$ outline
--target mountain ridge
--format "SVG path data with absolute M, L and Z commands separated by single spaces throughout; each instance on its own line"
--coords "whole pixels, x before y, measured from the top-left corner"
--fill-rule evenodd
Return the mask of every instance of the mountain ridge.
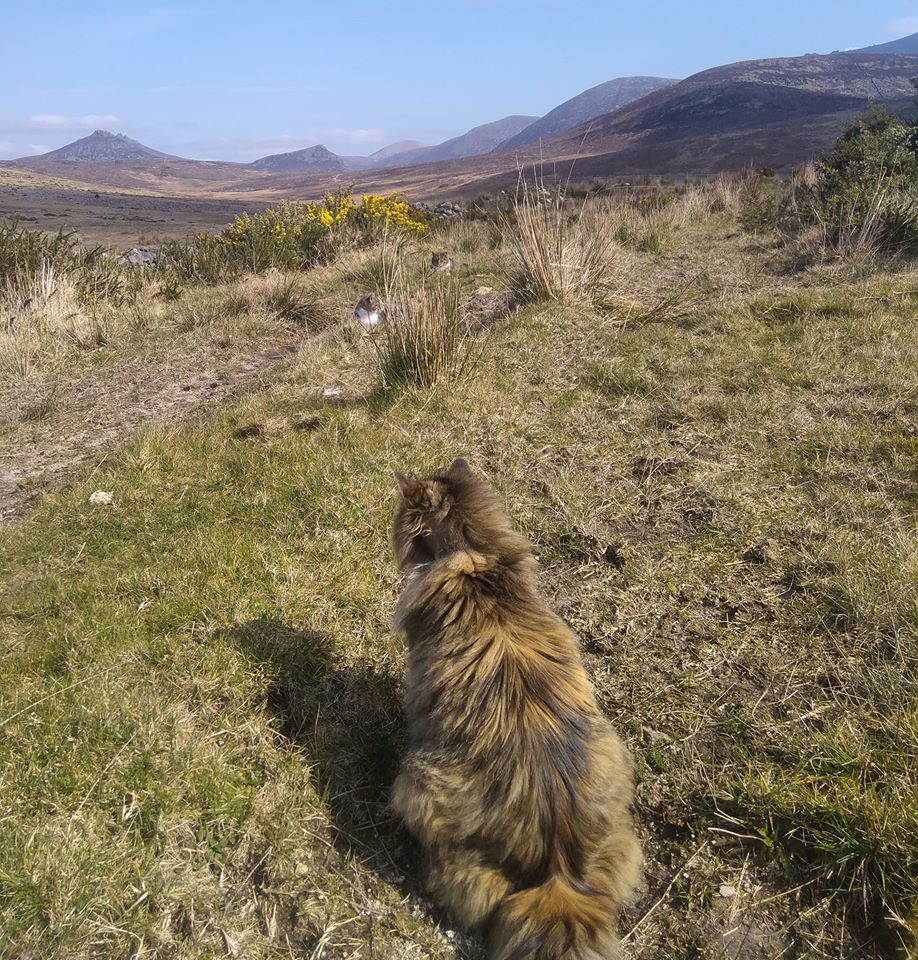
M 918 56 L 873 54 L 834 54 L 744 61 L 706 70 L 543 143 L 541 147 L 547 157 L 587 155 L 577 166 L 581 174 L 595 176 L 643 172 L 660 174 L 717 172 L 737 163 L 743 149 L 749 152 L 740 162 L 786 169 L 828 149 L 850 120 L 874 101 L 902 107 L 914 94 L 911 78 L 918 74 Z M 730 144 L 729 156 L 719 155 L 719 138 Z
M 663 86 L 612 111 L 537 142 L 507 147 L 506 143 L 544 119 L 513 115 L 482 125 L 433 147 L 415 147 L 405 143 L 388 145 L 369 157 L 340 157 L 321 144 L 256 160 L 251 164 L 189 160 L 163 153 L 123 135 L 100 130 L 48 153 L 6 162 L 7 167 L 121 188 L 246 196 L 314 192 L 351 182 L 369 192 L 398 190 L 418 197 L 504 188 L 517 175 L 520 164 L 576 162 L 575 175 L 601 178 L 630 175 L 700 175 L 748 165 L 768 165 L 784 171 L 827 150 L 849 121 L 872 102 L 881 102 L 899 111 L 911 110 L 915 95 L 912 79 L 918 75 L 918 55 L 866 51 L 742 61 L 707 69 L 675 83 L 656 78 Z M 494 149 L 488 147 L 507 124 L 517 130 Z
M 347 169 L 344 159 L 331 151 L 321 143 L 294 151 L 270 155 L 259 158 L 248 165 L 251 169 L 267 172 L 342 172 Z
M 638 99 L 679 82 L 673 79 L 644 76 L 616 78 L 594 86 L 566 100 L 535 120 L 531 124 L 496 147 L 495 152 L 534 143 L 573 128 L 595 117 L 612 112 Z
M 853 51 L 841 51 L 847 53 L 861 54 L 865 53 L 878 54 L 897 54 L 918 55 L 918 32 L 914 34 L 891 41 L 860 48 Z

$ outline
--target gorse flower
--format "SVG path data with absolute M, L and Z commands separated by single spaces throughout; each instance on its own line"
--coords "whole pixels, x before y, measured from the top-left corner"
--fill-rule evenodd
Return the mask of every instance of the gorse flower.
M 370 223 L 382 221 L 388 227 L 400 228 L 409 232 L 425 233 L 428 228 L 419 210 L 401 199 L 398 194 L 384 195 L 372 195 L 362 194 L 358 214 L 365 222 Z

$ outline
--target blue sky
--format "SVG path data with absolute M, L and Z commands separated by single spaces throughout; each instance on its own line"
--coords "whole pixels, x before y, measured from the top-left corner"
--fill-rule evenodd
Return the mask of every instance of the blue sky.
M 379 3 L 350 0 L 329 3 L 192 0 L 131 5 L 121 0 L 43 0 L 39 3 L 4 2 L 0 67 L 0 160 L 55 148 L 99 127 L 123 132 L 158 149 L 184 156 L 244 161 L 321 142 L 338 153 L 365 154 L 402 138 L 435 143 L 481 123 L 513 113 L 538 115 L 586 88 L 619 75 L 684 76 L 705 68 L 744 59 L 830 51 L 884 41 L 918 31 L 918 0 L 824 0 L 603 2 L 599 0 L 437 0 Z

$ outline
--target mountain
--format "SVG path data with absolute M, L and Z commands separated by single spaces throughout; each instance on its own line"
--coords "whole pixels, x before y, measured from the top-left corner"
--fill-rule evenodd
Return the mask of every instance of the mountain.
M 852 117 L 874 100 L 903 108 L 915 94 L 910 80 L 918 73 L 918 56 L 849 53 L 749 61 L 706 70 L 541 144 L 546 156 L 559 158 L 590 154 L 577 163 L 577 176 L 604 176 L 628 173 L 679 174 L 709 173 L 754 164 L 785 168 L 800 163 L 827 149 Z
M 463 134 L 433 146 L 403 151 L 389 157 L 378 165 L 383 166 L 401 166 L 442 161 L 480 155 L 491 151 L 502 142 L 530 124 L 535 118 L 528 116 L 514 115 L 475 127 Z
M 400 141 L 386 146 L 368 156 L 340 156 L 334 153 L 321 144 L 295 151 L 263 157 L 248 165 L 252 168 L 263 172 L 276 173 L 338 173 L 346 171 L 362 171 L 378 166 L 384 166 L 401 161 L 401 156 L 408 153 L 429 149 L 419 141 Z
M 412 140 L 406 140 L 390 144 L 376 151 L 368 156 L 342 156 L 341 158 L 347 171 L 364 171 L 377 166 L 383 166 L 392 161 L 395 156 L 405 152 L 422 148 L 427 146 L 420 141 Z
M 582 124 L 595 117 L 615 111 L 638 99 L 679 82 L 675 80 L 655 77 L 626 77 L 611 80 L 593 87 L 562 103 L 514 135 L 509 137 L 496 148 L 501 150 L 537 142 Z
M 436 146 L 428 146 L 418 141 L 402 141 L 388 145 L 368 156 L 339 156 L 320 144 L 300 150 L 261 158 L 248 165 L 253 169 L 270 173 L 339 173 L 347 171 L 364 171 L 374 168 L 417 164 L 457 158 L 488 152 L 503 139 L 530 122 L 532 117 L 508 117 L 493 123 L 483 125 Z
M 176 159 L 142 144 L 122 134 L 115 134 L 102 130 L 96 130 L 91 134 L 62 147 L 44 154 L 23 159 L 34 161 L 91 163 L 96 162 L 131 161 L 150 159 Z
M 343 159 L 329 150 L 323 145 L 319 144 L 310 147 L 290 152 L 266 156 L 256 160 L 248 165 L 253 169 L 269 173 L 292 172 L 343 172 L 347 167 Z
M 889 42 L 866 47 L 855 51 L 850 52 L 861 54 L 895 54 L 918 55 L 918 33 Z
M 546 164 L 547 176 L 570 174 L 579 179 L 642 175 L 678 176 L 700 175 L 765 165 L 784 171 L 826 151 L 850 121 L 872 101 L 884 103 L 897 112 L 914 111 L 913 77 L 918 76 L 918 54 L 852 52 L 750 61 L 717 67 L 676 82 L 652 78 L 630 78 L 592 88 L 539 119 L 511 115 L 429 148 L 410 143 L 390 144 L 369 157 L 340 157 L 321 145 L 264 158 L 249 165 L 189 160 L 163 154 L 125 136 L 99 131 L 45 155 L 8 162 L 5 166 L 75 182 L 186 198 L 250 192 L 260 199 L 318 195 L 333 182 L 353 182 L 360 192 L 400 191 L 419 200 L 500 190 L 517 179 L 520 164 Z M 630 102 L 547 137 L 543 134 L 607 103 Z M 658 89 L 639 97 L 643 83 L 656 84 Z M 535 141 L 512 145 L 534 134 Z

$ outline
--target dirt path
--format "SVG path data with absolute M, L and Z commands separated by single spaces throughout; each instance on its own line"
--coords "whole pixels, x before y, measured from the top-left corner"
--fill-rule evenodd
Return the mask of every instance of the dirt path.
M 5 413 L 6 424 L 0 418 L 0 525 L 22 515 L 33 498 L 86 465 L 96 464 L 125 444 L 139 428 L 153 424 L 174 424 L 194 417 L 258 383 L 265 375 L 288 362 L 307 340 L 302 331 L 285 333 L 223 348 L 209 343 L 183 354 L 137 356 L 55 379 L 44 388 L 30 383 L 0 387 L 0 407 Z

